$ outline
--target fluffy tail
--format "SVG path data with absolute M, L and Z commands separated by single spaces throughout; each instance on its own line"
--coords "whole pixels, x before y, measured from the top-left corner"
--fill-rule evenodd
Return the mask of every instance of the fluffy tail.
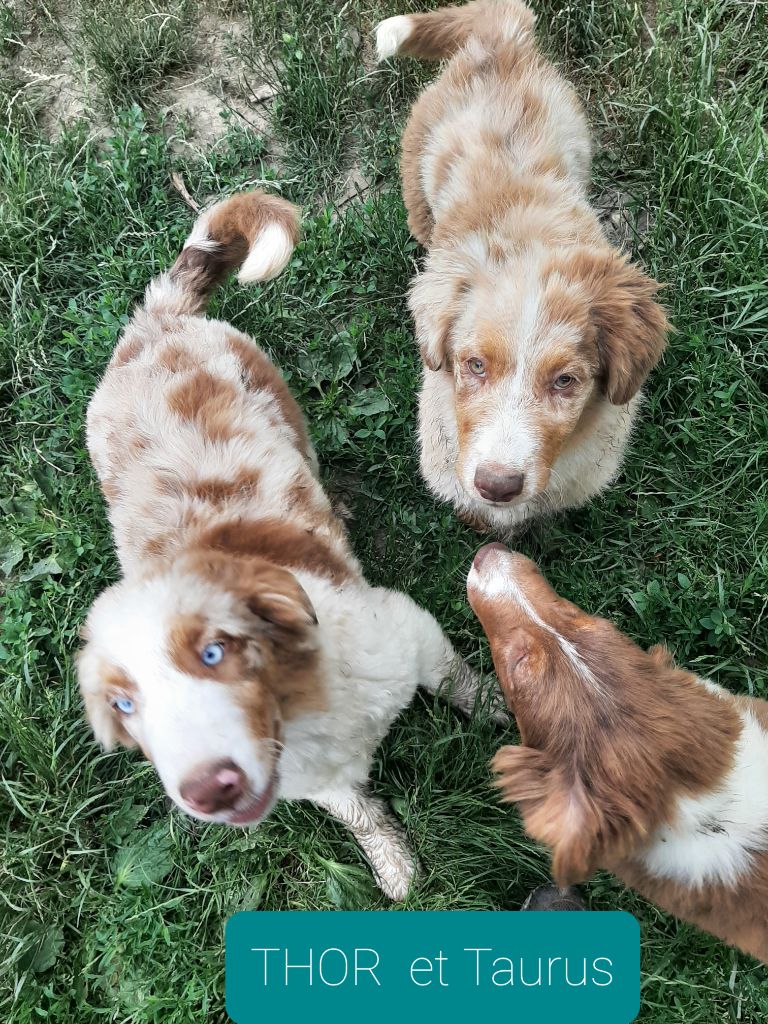
M 258 191 L 252 191 L 235 195 L 208 208 L 197 219 L 181 253 L 170 270 L 156 278 L 147 289 L 144 307 L 151 313 L 197 314 L 204 310 L 211 295 L 229 274 L 239 269 L 238 280 L 244 284 L 271 279 L 286 266 L 299 237 L 299 209 L 284 199 Z
M 450 56 L 463 46 L 470 37 L 477 35 L 490 44 L 518 40 L 532 32 L 535 22 L 535 14 L 520 0 L 478 0 L 461 7 L 448 7 L 424 13 L 395 16 L 380 22 L 376 29 L 377 59 L 382 60 L 398 54 L 404 54 L 426 60 L 439 60 Z

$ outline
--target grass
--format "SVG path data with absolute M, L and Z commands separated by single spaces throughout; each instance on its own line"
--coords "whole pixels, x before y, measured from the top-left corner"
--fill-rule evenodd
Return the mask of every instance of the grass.
M 347 833 L 305 805 L 284 805 L 258 831 L 239 833 L 203 826 L 169 812 L 153 771 L 131 753 L 100 754 L 83 722 L 71 661 L 86 608 L 117 572 L 107 521 L 83 443 L 84 411 L 121 326 L 150 276 L 169 264 L 190 226 L 190 215 L 169 183 L 176 168 L 198 200 L 259 181 L 306 205 L 306 235 L 287 274 L 260 290 L 223 289 L 213 311 L 259 338 L 283 369 L 309 420 L 329 487 L 344 494 L 354 513 L 354 541 L 371 581 L 401 587 L 432 609 L 476 667 L 489 670 L 488 648 L 464 600 L 464 575 L 478 539 L 427 495 L 416 470 L 414 422 L 418 364 L 403 294 L 420 255 L 407 231 L 396 175 L 397 143 L 409 102 L 432 71 L 406 62 L 371 71 L 364 38 L 383 3 L 227 2 L 227 14 L 252 25 L 237 44 L 249 76 L 262 67 L 279 90 L 264 137 L 232 122 L 227 135 L 196 163 L 171 144 L 153 93 L 169 67 L 162 39 L 110 50 L 116 7 L 103 1 L 87 5 L 90 21 L 75 22 L 75 43 L 102 59 L 92 87 L 119 108 L 107 138 L 81 123 L 51 142 L 27 104 L 10 103 L 0 131 L 0 409 L 3 611 L 0 627 L 0 966 L 0 1014 L 11 1024 L 39 1021 L 223 1021 L 222 922 L 238 908 L 385 907 Z M 606 614 L 644 645 L 666 639 L 680 660 L 738 692 L 768 696 L 768 290 L 765 283 L 768 174 L 764 121 L 768 79 L 768 32 L 752 4 L 670 0 L 651 12 L 625 0 L 569 5 L 541 0 L 540 25 L 552 53 L 566 63 L 589 105 L 597 142 L 595 192 L 618 189 L 651 225 L 636 241 L 637 255 L 663 281 L 677 334 L 649 384 L 647 404 L 620 481 L 590 508 L 534 527 L 521 543 L 565 594 L 591 611 Z M 412 908 L 514 908 L 547 873 L 547 859 L 525 837 L 514 814 L 498 806 L 488 786 L 487 764 L 501 737 L 480 722 L 464 723 L 443 706 L 420 697 L 392 730 L 374 768 L 374 786 L 402 815 L 428 872 Z M 588 887 L 592 907 L 628 909 L 642 921 L 643 1005 L 640 1020 L 655 1024 L 766 1020 L 765 970 L 600 876 Z M 29 3 L 7 20 L 15 40 L 48 15 Z M 372 187 L 350 202 L 340 183 L 357 166 Z M 190 7 L 175 52 L 187 54 L 196 29 Z M 10 57 L 0 94 L 15 97 L 19 72 Z M 146 110 L 121 102 L 139 96 Z
M 80 5 L 80 34 L 87 53 L 92 62 L 105 97 L 114 108 L 133 102 L 151 102 L 152 95 L 169 75 L 188 69 L 193 61 L 193 26 L 197 14 L 196 0 L 169 0 L 159 4 L 152 0 L 115 0 L 108 4 L 94 4 L 85 0 Z

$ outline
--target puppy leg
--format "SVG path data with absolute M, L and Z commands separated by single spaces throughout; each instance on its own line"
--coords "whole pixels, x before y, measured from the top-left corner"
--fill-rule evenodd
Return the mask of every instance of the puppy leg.
M 422 609 L 418 609 L 423 617 L 421 626 L 423 647 L 422 665 L 419 681 L 427 690 L 448 700 L 459 710 L 469 717 L 478 705 L 486 710 L 493 720 L 505 725 L 509 725 L 509 714 L 498 685 L 487 685 L 466 663 L 457 653 L 434 618 Z
M 368 793 L 360 786 L 348 791 L 326 794 L 312 798 L 313 802 L 346 826 L 355 838 L 371 866 L 379 886 L 386 896 L 397 902 L 404 902 L 418 869 L 417 861 L 410 848 L 403 828 L 384 802 Z
M 376 613 L 378 621 L 388 623 L 387 634 L 381 634 L 380 652 L 377 661 L 382 682 L 391 671 L 392 686 L 397 679 L 398 692 L 403 696 L 399 711 L 409 703 L 417 686 L 424 686 L 430 693 L 437 693 L 445 682 L 445 689 L 441 694 L 465 714 L 470 714 L 478 703 L 487 709 L 495 720 L 507 724 L 509 720 L 501 693 L 497 685 L 487 687 L 456 652 L 437 621 L 432 615 L 403 593 L 378 588 L 368 594 L 371 601 L 376 594 Z
M 502 695 L 497 685 L 487 683 L 451 648 L 452 659 L 446 668 L 423 682 L 424 687 L 429 691 L 447 700 L 465 715 L 470 716 L 477 706 L 481 708 L 496 722 L 505 726 L 509 725 L 510 716 Z

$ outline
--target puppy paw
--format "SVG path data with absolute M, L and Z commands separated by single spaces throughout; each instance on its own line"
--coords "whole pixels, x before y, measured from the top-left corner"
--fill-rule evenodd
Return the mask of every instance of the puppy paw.
M 398 849 L 391 848 L 379 862 L 375 872 L 376 880 L 382 892 L 392 901 L 400 903 L 405 901 L 412 886 L 416 885 L 422 873 L 421 865 L 406 846 Z

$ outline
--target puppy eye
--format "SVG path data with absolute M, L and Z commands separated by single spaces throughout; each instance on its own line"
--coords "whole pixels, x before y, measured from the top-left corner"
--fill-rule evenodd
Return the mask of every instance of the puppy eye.
M 576 382 L 576 378 L 574 376 L 567 374 L 562 374 L 554 381 L 553 386 L 555 390 L 564 390 L 569 388 Z
M 114 700 L 112 706 L 122 714 L 127 715 L 132 715 L 135 711 L 135 704 L 133 700 L 127 697 L 119 697 Z
M 222 643 L 214 642 L 205 646 L 201 653 L 201 661 L 207 666 L 214 666 L 219 664 L 222 660 L 224 656 L 224 647 Z
M 485 364 L 483 360 L 474 356 L 466 361 L 466 365 L 468 369 L 474 376 L 481 377 L 485 377 L 486 375 Z

